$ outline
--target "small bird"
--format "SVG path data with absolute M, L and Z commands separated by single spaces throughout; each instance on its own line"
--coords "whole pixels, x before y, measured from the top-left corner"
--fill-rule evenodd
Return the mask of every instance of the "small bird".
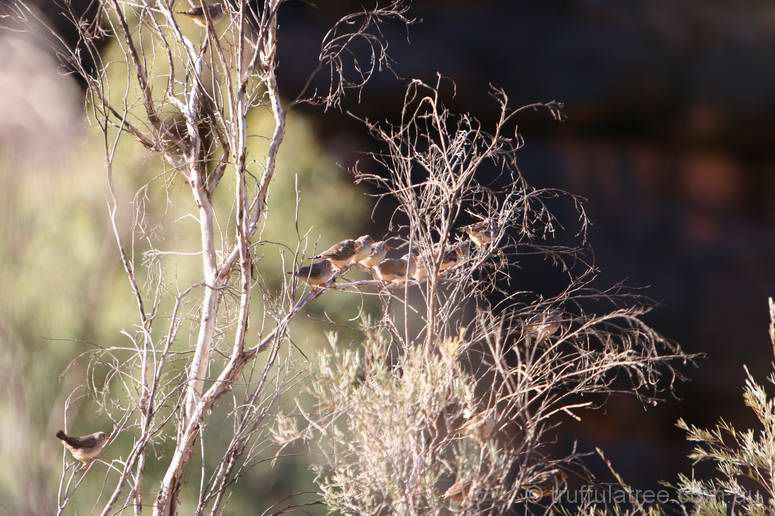
M 182 14 L 191 18 L 194 23 L 201 27 L 206 28 L 207 24 L 204 8 L 200 5 L 194 7 L 187 11 L 177 11 L 178 14 Z M 207 13 L 213 21 L 217 19 L 225 13 L 226 9 L 223 3 L 206 4 Z
M 444 498 L 448 499 L 452 502 L 458 504 L 462 504 L 466 497 L 470 488 L 470 482 L 461 479 L 454 483 L 443 495 Z
M 353 258 L 352 263 L 357 263 L 371 255 L 372 247 L 375 243 L 370 235 L 366 234 L 356 239 L 356 248 L 357 250 L 355 255 Z
M 379 263 L 374 269 L 375 274 L 378 279 L 384 282 L 395 282 L 404 280 L 414 273 L 415 265 L 415 260 L 404 258 L 399 259 L 389 258 Z
M 493 231 L 488 221 L 483 221 L 460 228 L 465 231 L 477 247 L 484 247 L 492 241 L 494 237 Z
M 428 275 L 428 271 L 422 258 L 415 256 L 411 256 L 411 260 L 413 264 L 413 271 L 412 276 L 417 282 L 421 282 L 427 279 Z M 405 255 L 403 259 L 409 259 L 409 255 Z
M 166 151 L 172 152 L 176 154 L 182 154 L 186 152 L 190 145 L 190 140 L 185 117 L 178 111 L 171 115 L 161 119 L 159 127 L 159 146 Z
M 335 268 L 341 269 L 354 263 L 368 256 L 371 248 L 372 240 L 369 235 L 363 235 L 356 240 L 348 239 L 342 241 L 332 246 L 318 255 L 313 257 L 313 259 L 329 259 Z
M 393 248 L 385 242 L 387 241 L 379 241 L 377 242 L 372 242 L 370 248 L 369 254 L 364 258 L 359 261 L 360 264 L 368 268 L 374 267 L 386 258 L 387 252 Z
M 491 438 L 495 432 L 498 422 L 495 413 L 491 411 L 489 412 L 480 420 L 475 428 L 475 433 L 478 439 L 482 442 L 484 442 Z
M 460 242 L 450 248 L 445 252 L 439 267 L 440 271 L 443 272 L 456 266 L 466 261 L 470 256 L 470 242 Z
M 562 318 L 557 314 L 550 313 L 548 314 L 543 314 L 539 320 L 529 324 L 529 331 L 535 338 L 535 342 L 541 342 L 556 334 L 561 328 Z
M 467 416 L 469 418 L 461 428 L 465 432 L 469 435 L 484 443 L 494 435 L 497 429 L 498 421 L 497 415 L 492 408 L 486 411 Z
M 96 459 L 103 449 L 111 435 L 102 431 L 84 436 L 76 437 L 67 435 L 61 430 L 56 433 L 56 437 L 62 441 L 65 447 L 72 455 L 76 459 L 86 465 Z
M 308 266 L 301 267 L 292 273 L 290 272 L 287 274 L 292 274 L 309 285 L 316 288 L 323 286 L 331 280 L 335 272 L 330 260 L 323 260 L 322 261 L 314 263 Z

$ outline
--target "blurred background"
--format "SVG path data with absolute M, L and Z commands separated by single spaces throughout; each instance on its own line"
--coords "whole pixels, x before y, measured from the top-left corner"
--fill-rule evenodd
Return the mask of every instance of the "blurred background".
M 408 30 L 386 27 L 398 78 L 383 72 L 365 91 L 360 102 L 345 106 L 373 120 L 394 117 L 403 97 L 405 78 L 417 77 L 432 82 L 438 72 L 454 80 L 458 88 L 450 106 L 477 114 L 487 123 L 496 113 L 487 85 L 502 87 L 515 105 L 552 100 L 565 102 L 567 121 L 559 125 L 545 116 L 525 116 L 520 126 L 526 141 L 520 168 L 534 186 L 557 187 L 586 197 L 601 286 L 622 280 L 641 288 L 661 305 L 648 318 L 659 331 L 692 352 L 708 356 L 682 372 L 691 380 L 678 386 L 677 398 L 647 409 L 629 396 L 612 397 L 605 412 L 587 414 L 574 434 L 562 436 L 558 445 L 569 447 L 575 438 L 583 450 L 601 446 L 625 480 L 645 490 L 690 471 L 689 446 L 674 424 L 678 416 L 703 427 L 722 417 L 742 428 L 754 424 L 741 402 L 744 363 L 760 379 L 769 373 L 773 354 L 767 335 L 767 297 L 775 294 L 775 79 L 775 7 L 769 1 L 726 2 L 710 0 L 560 0 L 552 1 L 416 0 L 413 14 L 422 21 Z M 132 305 L 110 232 L 100 136 L 85 118 L 82 84 L 64 72 L 43 39 L 0 32 L 0 260 L 0 420 L 6 424 L 0 443 L 0 503 L 13 514 L 51 514 L 50 501 L 39 493 L 55 493 L 62 449 L 51 436 L 62 423 L 63 396 L 84 371 L 63 372 L 69 360 L 91 343 L 121 342 L 117 331 L 131 322 Z M 384 231 L 383 211 L 368 225 L 369 201 L 342 170 L 372 146 L 359 124 L 345 114 L 308 109 L 293 113 L 280 178 L 272 193 L 279 210 L 290 209 L 294 173 L 302 184 L 322 184 L 328 195 L 342 196 L 344 209 L 322 223 L 313 198 L 305 200 L 303 222 L 326 244 L 350 233 Z M 317 8 L 303 2 L 288 2 L 281 18 L 281 89 L 288 98 L 298 93 L 312 68 L 321 36 L 338 17 L 361 6 L 360 1 L 326 0 Z M 259 472 L 240 488 L 233 514 L 254 499 L 275 499 L 309 484 L 303 463 Z M 139 148 L 128 150 L 122 166 L 126 187 L 147 181 L 161 165 Z M 53 1 L 37 0 L 38 8 L 70 44 L 75 36 Z M 297 329 L 299 342 L 313 350 L 320 325 L 309 322 L 310 330 Z M 293 245 L 296 231 L 277 226 L 269 231 Z M 333 296 L 321 310 L 347 312 L 346 302 Z M 86 12 L 90 0 L 72 0 L 75 11 Z M 103 51 L 115 53 L 114 42 L 105 41 Z M 86 405 L 79 415 L 88 422 L 91 416 Z

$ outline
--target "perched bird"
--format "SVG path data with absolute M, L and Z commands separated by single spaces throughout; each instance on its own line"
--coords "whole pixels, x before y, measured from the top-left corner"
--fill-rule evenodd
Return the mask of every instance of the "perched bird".
M 529 324 L 529 333 L 534 336 L 536 342 L 541 342 L 557 333 L 561 328 L 562 318 L 557 314 L 550 313 L 548 314 L 543 314 L 539 320 Z
M 415 266 L 415 260 L 403 258 L 399 259 L 388 258 L 379 263 L 374 269 L 374 273 L 378 279 L 384 282 L 393 282 L 405 280 L 409 276 L 413 274 Z
M 84 464 L 88 464 L 94 460 L 101 452 L 111 435 L 105 432 L 98 432 L 84 436 L 79 437 L 69 436 L 64 433 L 65 432 L 61 430 L 56 433 L 56 437 L 63 441 L 64 446 L 72 455 L 76 459 L 80 461 Z
M 191 18 L 194 23 L 201 27 L 206 28 L 207 24 L 205 12 L 201 5 L 198 5 L 187 11 L 177 11 L 178 14 L 182 14 Z M 221 3 L 206 4 L 207 13 L 213 21 L 217 19 L 226 12 L 225 5 Z
M 372 242 L 370 248 L 369 254 L 364 258 L 359 261 L 360 264 L 369 268 L 374 267 L 386 258 L 387 252 L 393 248 L 384 241 L 379 241 L 377 242 Z
M 480 419 L 475 427 L 475 436 L 482 442 L 484 442 L 491 438 L 495 432 L 498 422 L 494 412 L 490 411 Z
M 356 240 L 356 253 L 353 259 L 352 263 L 356 263 L 359 262 L 367 257 L 371 254 L 372 247 L 375 243 L 371 236 L 367 234 L 368 235 L 363 235 Z
M 445 271 L 454 267 L 461 263 L 465 262 L 470 256 L 470 242 L 460 242 L 453 246 L 446 251 L 443 256 L 439 267 L 441 272 Z
M 334 245 L 325 251 L 314 257 L 314 259 L 329 259 L 336 269 L 341 269 L 358 261 L 368 256 L 371 248 L 372 240 L 369 235 L 363 235 L 356 240 L 350 239 L 344 240 Z
M 289 272 L 288 274 L 292 274 L 312 287 L 318 288 L 329 282 L 333 276 L 335 271 L 330 260 L 323 260 L 322 261 L 314 263 L 308 266 L 301 267 L 294 273 Z
M 471 414 L 467 415 L 468 420 L 461 426 L 461 430 L 471 436 L 484 443 L 492 437 L 496 431 L 498 423 L 498 418 L 496 413 L 492 408 L 483 412 Z
M 468 235 L 477 247 L 484 247 L 492 241 L 494 237 L 493 231 L 488 221 L 483 221 L 466 226 L 462 228 Z
M 450 246 L 444 253 L 439 264 L 439 272 L 443 273 L 448 270 L 467 260 L 470 255 L 470 243 L 466 241 Z M 413 277 L 416 281 L 421 282 L 427 279 L 428 275 L 428 270 L 424 260 L 419 256 L 413 256 L 414 268 Z M 426 259 L 428 263 L 431 263 L 435 257 Z M 407 259 L 407 254 L 402 258 Z
M 462 504 L 470 488 L 470 482 L 461 479 L 454 483 L 442 496 L 454 503 L 458 504 Z
M 413 265 L 413 269 L 412 276 L 416 281 L 421 282 L 427 279 L 428 275 L 428 271 L 422 258 L 421 257 L 405 255 L 403 259 L 409 259 Z
M 190 143 L 186 120 L 182 113 L 178 112 L 161 119 L 159 127 L 159 146 L 166 151 L 172 152 L 176 154 L 184 154 L 189 147 Z

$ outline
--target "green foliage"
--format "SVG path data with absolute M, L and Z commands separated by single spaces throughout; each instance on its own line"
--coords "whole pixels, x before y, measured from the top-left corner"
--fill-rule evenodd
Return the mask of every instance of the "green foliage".
M 743 397 L 744 403 L 753 413 L 759 425 L 757 429 L 739 430 L 722 419 L 713 429 L 704 429 L 688 424 L 681 418 L 676 425 L 687 433 L 687 439 L 696 444 L 689 456 L 695 463 L 706 462 L 713 464 L 716 474 L 706 481 L 680 474 L 678 486 L 679 501 L 688 505 L 690 513 L 700 515 L 725 515 L 733 511 L 741 514 L 760 515 L 772 514 L 775 508 L 775 399 L 770 397 L 764 385 L 757 381 L 745 367 L 746 379 Z M 770 337 L 775 348 L 775 312 L 770 299 L 771 317 Z M 775 385 L 775 371 L 768 378 L 769 383 Z

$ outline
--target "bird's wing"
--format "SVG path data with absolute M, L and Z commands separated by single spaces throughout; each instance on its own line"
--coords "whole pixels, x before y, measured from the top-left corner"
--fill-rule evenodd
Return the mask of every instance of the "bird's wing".
M 77 443 L 76 447 L 88 449 L 89 448 L 94 448 L 98 443 L 98 439 L 96 434 L 92 434 L 90 435 L 72 438 L 72 440 Z
M 61 431 L 56 434 L 56 437 L 60 439 L 73 448 L 80 449 L 86 449 L 95 447 L 98 443 L 97 434 L 92 434 L 85 436 L 78 437 L 65 435 L 67 434 Z
M 347 240 L 336 244 L 319 255 L 322 257 L 328 257 L 336 259 L 340 259 L 347 258 L 351 256 L 355 253 L 355 242 L 352 240 Z
M 297 269 L 294 274 L 299 277 L 305 277 L 309 275 L 311 271 L 311 266 L 305 266 Z

